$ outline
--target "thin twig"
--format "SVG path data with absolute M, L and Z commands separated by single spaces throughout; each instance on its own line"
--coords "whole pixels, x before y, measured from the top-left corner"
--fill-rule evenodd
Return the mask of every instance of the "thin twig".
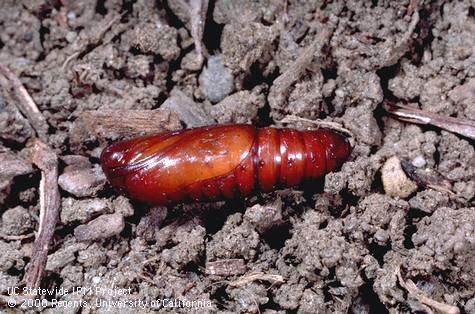
M 61 69 L 64 72 L 68 64 L 77 57 L 83 53 L 90 49 L 89 52 L 93 50 L 101 44 L 103 45 L 108 43 L 113 37 L 108 38 L 108 39 L 103 41 L 103 39 L 108 30 L 117 22 L 121 19 L 124 14 L 120 15 L 116 15 L 108 22 L 103 26 L 94 32 L 93 36 L 89 37 L 89 40 L 83 42 L 79 47 L 75 48 L 75 51 L 70 54 L 62 64 Z M 83 40 L 84 38 L 78 37 L 77 41 Z M 89 48 L 91 45 L 94 46 L 92 49 Z M 71 45 L 74 46 L 76 42 Z
M 106 135 L 114 132 L 126 136 L 136 136 L 142 134 L 149 134 L 173 130 L 177 130 L 181 128 L 180 123 L 176 115 L 168 110 L 162 109 L 157 109 L 153 110 L 109 110 L 85 111 L 81 113 L 80 118 L 84 123 L 88 131 L 103 137 L 108 137 Z
M 281 108 L 283 103 L 285 103 L 285 99 L 290 87 L 298 80 L 313 61 L 316 56 L 323 46 L 323 45 L 327 43 L 333 31 L 332 29 L 328 30 L 323 30 L 309 46 L 305 48 L 300 56 L 278 77 L 274 81 L 270 89 L 268 100 L 271 108 L 276 109 Z
M 407 14 L 410 15 L 411 15 L 418 10 L 419 4 L 419 0 L 410 0 L 407 10 Z
M 23 280 L 27 287 L 35 288 L 39 287 L 46 264 L 49 248 L 55 229 L 58 220 L 60 207 L 60 197 L 57 180 L 58 178 L 58 157 L 52 149 L 39 140 L 35 140 L 33 151 L 32 161 L 37 167 L 41 169 L 42 175 L 40 183 L 40 220 L 38 233 L 33 246 L 32 258 L 28 266 Z
M 437 191 L 442 192 L 448 193 L 451 197 L 455 197 L 456 195 L 456 193 L 449 189 L 445 187 L 440 185 L 428 184 L 427 183 L 427 187 Z
M 143 274 L 137 273 L 136 274 L 137 276 L 146 281 L 153 286 L 156 286 L 156 283 L 149 277 Z
M 150 258 L 149 258 L 143 261 L 142 264 L 145 265 L 149 264 L 153 262 L 161 260 L 161 256 L 155 256 Z
M 253 273 L 249 275 L 243 276 L 239 278 L 236 280 L 227 282 L 228 285 L 232 287 L 236 287 L 243 286 L 249 283 L 256 281 L 265 281 L 273 283 L 271 284 L 278 283 L 284 283 L 285 281 L 283 276 L 279 275 L 271 274 L 267 274 L 259 272 L 255 273 Z
M 223 259 L 211 262 L 207 262 L 206 265 L 205 273 L 209 275 L 227 276 L 231 276 L 246 273 L 246 265 L 243 259 Z
M 181 19 L 190 33 L 194 43 L 194 44 L 200 66 L 207 55 L 206 49 L 203 45 L 202 41 L 206 20 L 208 9 L 209 0 L 168 0 L 169 5 L 180 20 Z
M 412 15 L 411 21 L 409 25 L 408 30 L 404 33 L 402 37 L 392 48 L 392 52 L 391 54 L 393 57 L 391 61 L 388 65 L 396 63 L 405 53 L 407 51 L 408 43 L 412 36 L 420 19 L 418 11 L 416 10 Z
M 196 51 L 199 57 L 203 60 L 205 52 L 202 44 L 202 40 L 208 8 L 208 0 L 190 0 L 190 5 L 189 3 L 190 11 L 191 35 L 194 41 Z
M 1 233 L 0 234 L 0 238 L 1 238 L 8 241 L 15 241 L 22 240 L 30 238 L 35 237 L 35 233 L 34 232 L 23 235 L 9 235 Z
M 282 16 L 282 20 L 283 26 L 289 22 L 288 7 L 288 0 L 284 0 L 284 7 Z
M 408 291 L 409 295 L 413 296 L 415 298 L 421 303 L 430 307 L 441 313 L 450 314 L 459 314 L 460 312 L 459 308 L 448 304 L 439 302 L 428 297 L 424 295 L 424 292 L 419 289 L 412 280 L 408 279 L 405 282 L 403 279 L 400 272 L 400 268 L 397 268 L 396 273 L 398 279 L 401 286 Z
M 36 132 L 38 136 L 43 140 L 45 140 L 47 135 L 48 127 L 47 121 L 38 108 L 35 102 L 21 82 L 19 78 L 6 66 L 0 63 L 0 73 L 9 81 L 12 88 L 19 101 L 16 103 L 19 109 L 22 113 L 28 120 Z
M 226 284 L 232 287 L 239 287 L 255 281 L 264 281 L 271 282 L 272 285 L 283 283 L 285 282 L 284 277 L 280 275 L 268 274 L 258 272 L 243 276 L 233 281 L 226 280 L 222 280 L 215 282 L 211 284 L 206 287 L 207 288 L 221 284 Z
M 349 136 L 354 138 L 355 137 L 353 133 L 349 130 L 343 127 L 340 123 L 329 121 L 322 120 L 318 119 L 314 120 L 304 118 L 293 115 L 287 115 L 282 119 L 278 121 L 275 122 L 280 124 L 289 123 L 306 123 L 314 126 L 317 128 L 322 127 L 331 129 L 344 133 Z
M 64 72 L 66 68 L 70 61 L 74 60 L 80 53 L 80 51 L 76 51 L 78 52 L 75 52 L 66 58 L 66 59 L 63 64 L 61 68 L 61 71 Z
M 430 188 L 441 192 L 448 193 L 451 197 L 455 197 L 457 195 L 451 189 L 451 183 L 444 179 L 435 173 L 428 173 L 420 172 L 419 169 L 414 166 L 407 160 L 401 160 L 401 166 L 406 175 L 413 181 L 417 182 L 417 185 L 425 188 Z
M 398 104 L 396 105 L 386 105 L 385 108 L 387 112 L 403 121 L 424 125 L 432 125 L 437 127 L 463 136 L 475 140 L 475 121 L 467 119 L 450 117 L 425 111 L 405 105 Z

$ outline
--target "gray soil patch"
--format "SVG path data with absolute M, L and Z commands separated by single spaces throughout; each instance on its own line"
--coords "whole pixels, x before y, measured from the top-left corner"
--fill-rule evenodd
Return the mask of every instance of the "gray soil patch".
M 29 312 L 100 313 L 108 311 L 140 312 L 283 313 L 428 313 L 475 313 L 475 141 L 431 126 L 419 126 L 396 120 L 384 111 L 383 104 L 409 104 L 429 112 L 457 118 L 475 119 L 475 5 L 469 1 L 351 1 L 211 0 L 203 15 L 186 1 L 7 1 L 0 3 L 0 62 L 16 73 L 48 123 L 40 135 L 59 157 L 59 182 L 61 210 L 40 287 L 55 293 L 33 297 L 44 302 L 22 310 Z M 276 125 L 289 114 L 304 119 L 338 123 L 352 133 L 355 146 L 350 159 L 336 173 L 331 173 L 311 187 L 281 190 L 243 200 L 231 200 L 214 204 L 190 204 L 167 208 L 151 208 L 118 195 L 107 183 L 97 160 L 104 146 L 128 135 L 219 123 L 251 123 L 259 126 Z M 21 289 L 39 222 L 41 171 L 31 163 L 31 147 L 36 129 L 0 76 L 0 309 L 8 309 L 13 287 Z M 193 26 L 200 17 L 205 26 L 202 41 L 203 57 L 194 47 L 201 28 Z M 87 124 L 102 114 L 100 124 Z M 401 172 L 410 165 L 411 174 Z

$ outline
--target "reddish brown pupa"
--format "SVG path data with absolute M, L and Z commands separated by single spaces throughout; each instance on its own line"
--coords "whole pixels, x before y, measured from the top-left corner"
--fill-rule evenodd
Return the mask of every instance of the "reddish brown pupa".
M 104 150 L 101 157 L 102 167 L 109 180 L 116 189 L 132 198 L 154 205 L 163 205 L 199 201 L 213 201 L 251 195 L 256 191 L 268 192 L 278 187 L 290 187 L 298 185 L 305 181 L 318 178 L 336 169 L 346 160 L 350 153 L 350 146 L 345 136 L 327 129 L 319 129 L 311 131 L 302 131 L 286 128 L 256 128 L 250 125 L 233 124 L 211 126 L 164 133 L 113 143 Z

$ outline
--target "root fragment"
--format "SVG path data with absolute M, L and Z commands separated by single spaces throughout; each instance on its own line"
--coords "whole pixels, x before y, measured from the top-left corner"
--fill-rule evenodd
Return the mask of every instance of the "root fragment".
M 392 105 L 387 104 L 385 107 L 386 111 L 400 120 L 412 123 L 424 125 L 432 125 L 450 132 L 458 134 L 471 139 L 475 141 L 475 121 L 467 119 L 457 118 L 445 116 L 438 114 L 432 113 L 412 107 L 412 106 L 400 104 Z
M 50 244 L 54 234 L 59 215 L 61 201 L 58 185 L 58 158 L 55 152 L 45 144 L 39 140 L 35 140 L 34 144 L 32 160 L 35 165 L 41 169 L 42 177 L 40 183 L 40 187 L 39 191 L 40 197 L 40 217 L 39 228 L 36 239 L 33 245 L 32 258 L 28 266 L 23 280 L 28 288 L 39 288 L 46 264 Z
M 424 295 L 423 291 L 418 288 L 412 280 L 408 279 L 405 282 L 403 279 L 400 272 L 400 270 L 398 267 L 396 274 L 399 282 L 402 287 L 407 290 L 410 296 L 414 297 L 416 299 L 421 303 L 441 313 L 450 314 L 459 314 L 460 312 L 459 308 L 448 304 L 439 302 L 428 297 Z
M 39 138 L 40 138 L 46 142 L 46 138 L 48 130 L 48 125 L 46 119 L 40 111 L 37 106 L 33 99 L 28 92 L 19 79 L 9 68 L 2 64 L 0 64 L 0 74 L 4 76 L 7 80 L 14 94 L 19 101 L 15 103 L 20 111 L 27 119 L 33 128 L 36 132 Z

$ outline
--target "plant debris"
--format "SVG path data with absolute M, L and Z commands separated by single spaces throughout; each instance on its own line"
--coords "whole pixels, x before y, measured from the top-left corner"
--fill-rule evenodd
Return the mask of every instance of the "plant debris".
M 41 169 L 42 175 L 39 192 L 40 194 L 40 218 L 38 232 L 35 241 L 33 245 L 32 258 L 27 268 L 23 280 L 28 288 L 37 288 L 40 286 L 44 270 L 46 265 L 47 257 L 56 226 L 58 221 L 61 202 L 61 198 L 58 187 L 58 158 L 54 151 L 39 140 L 35 140 L 32 155 L 32 161 L 37 167 Z
M 175 115 L 166 110 L 161 109 L 159 110 L 126 110 L 122 111 L 118 110 L 100 111 L 89 111 L 81 114 L 81 118 L 84 122 L 88 130 L 102 138 L 113 138 L 113 134 L 119 137 L 132 137 L 145 134 L 151 134 L 166 131 L 172 131 L 180 129 L 181 127 Z
M 398 269 L 397 274 L 398 279 L 401 286 L 407 290 L 409 294 L 423 304 L 428 306 L 433 309 L 434 309 L 438 312 L 446 314 L 459 314 L 460 310 L 458 307 L 444 303 L 439 302 L 428 297 L 421 291 L 411 279 L 407 279 L 405 282 L 403 279 L 400 272 L 400 269 Z M 430 313 L 433 312 L 429 310 Z
M 210 275 L 225 276 L 230 276 L 242 274 L 246 273 L 246 268 L 245 263 L 243 259 L 223 259 L 225 260 L 220 260 L 206 263 L 206 273 Z
M 278 312 L 307 313 L 397 313 L 420 312 L 475 313 L 474 250 L 475 151 L 473 135 L 475 76 L 474 67 L 475 25 L 473 4 L 469 1 L 341 1 L 237 0 L 121 1 L 0 1 L 0 199 L 0 311 L 10 311 L 8 302 L 42 302 L 38 308 L 16 306 L 18 311 L 61 311 L 51 300 L 92 304 L 104 301 L 111 305 L 98 308 L 74 307 L 73 311 L 97 313 L 117 310 L 116 304 L 131 301 L 175 300 L 186 303 L 177 307 L 145 307 L 143 311 L 258 313 Z M 351 156 L 338 170 L 299 187 L 278 190 L 242 199 L 154 208 L 118 194 L 103 178 L 99 159 L 105 146 L 116 140 L 216 123 L 247 123 L 258 127 L 331 128 L 347 135 L 352 146 Z M 13 295 L 7 288 L 27 286 L 45 289 L 130 289 L 131 295 L 63 294 L 55 292 L 50 296 Z M 395 167 L 383 168 L 384 163 L 396 160 Z M 200 302 L 204 307 L 188 307 L 189 302 Z M 399 279 L 395 271 L 404 270 Z M 123 311 L 137 310 L 126 306 Z
M 48 130 L 48 126 L 47 122 L 45 118 L 38 108 L 34 101 L 17 76 L 4 65 L 0 63 L 0 74 L 4 76 L 8 81 L 12 90 L 16 96 L 18 100 L 16 103 L 19 109 L 25 116 L 35 130 L 38 136 L 43 140 L 45 140 L 47 135 Z
M 386 106 L 386 110 L 391 114 L 399 119 L 407 122 L 425 125 L 429 124 L 440 128 L 466 137 L 475 140 L 475 121 L 467 119 L 450 117 L 424 111 L 408 105 L 397 104 Z

